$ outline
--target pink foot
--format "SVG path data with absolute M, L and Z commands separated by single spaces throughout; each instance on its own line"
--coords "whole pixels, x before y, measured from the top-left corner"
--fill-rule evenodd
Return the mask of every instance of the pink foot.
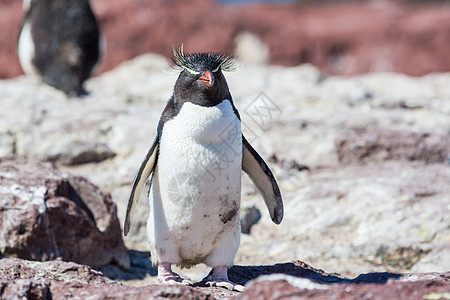
M 218 266 L 213 268 L 213 274 L 209 276 L 208 276 L 206 284 L 210 286 L 221 287 L 234 291 L 238 291 L 241 292 L 245 290 L 245 287 L 241 285 L 231 282 L 228 277 L 227 270 L 228 272 L 228 267 L 226 266 Z
M 161 284 L 166 285 L 194 285 L 191 281 L 184 279 L 174 272 L 173 272 L 171 268 L 171 264 L 167 262 L 163 262 L 158 265 L 158 279 Z

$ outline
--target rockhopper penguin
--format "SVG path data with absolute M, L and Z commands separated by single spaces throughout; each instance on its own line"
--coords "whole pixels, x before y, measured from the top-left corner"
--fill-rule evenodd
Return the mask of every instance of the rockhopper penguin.
M 228 280 L 227 269 L 232 265 L 240 243 L 240 225 L 241 169 L 247 173 L 263 196 L 273 222 L 279 224 L 283 217 L 283 203 L 277 183 L 268 166 L 242 135 L 240 117 L 233 103 L 223 72 L 231 70 L 235 67 L 233 58 L 220 53 L 197 53 L 185 55 L 181 47 L 178 53 L 174 51 L 174 61 L 181 71 L 174 87 L 173 94 L 162 113 L 157 130 L 157 135 L 134 180 L 125 218 L 124 235 L 128 234 L 133 213 L 141 191 L 149 177 L 153 173 L 149 195 L 150 212 L 147 227 L 152 262 L 158 266 L 158 279 L 163 284 L 193 284 L 171 271 L 171 265 L 175 264 L 181 267 L 190 267 L 197 264 L 203 263 L 213 268 L 212 273 L 207 279 L 209 285 L 223 287 L 235 290 L 243 290 L 243 287 Z
M 71 96 L 78 96 L 84 94 L 83 84 L 89 77 L 100 56 L 100 33 L 96 19 L 92 11 L 88 0 L 24 0 L 24 6 L 26 13 L 23 21 L 18 43 L 18 55 L 23 71 L 27 74 L 36 74 L 41 76 L 43 82 L 60 90 Z

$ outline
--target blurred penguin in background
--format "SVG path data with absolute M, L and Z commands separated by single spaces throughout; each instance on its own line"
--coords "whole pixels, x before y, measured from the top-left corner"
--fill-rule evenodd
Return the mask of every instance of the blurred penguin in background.
M 86 93 L 82 84 L 89 78 L 100 57 L 100 33 L 97 21 L 92 11 L 88 0 L 24 0 L 23 6 L 26 11 L 19 38 L 18 47 L 18 54 L 23 71 L 27 74 L 36 74 L 40 76 L 43 82 L 64 92 L 69 96 L 80 96 Z

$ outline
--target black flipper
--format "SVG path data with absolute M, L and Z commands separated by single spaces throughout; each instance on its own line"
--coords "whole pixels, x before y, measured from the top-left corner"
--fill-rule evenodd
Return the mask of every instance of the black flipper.
M 149 151 L 141 165 L 140 169 L 136 175 L 133 184 L 132 189 L 128 203 L 124 225 L 124 235 L 126 236 L 130 229 L 131 220 L 137 203 L 140 196 L 142 190 L 147 180 L 156 167 L 157 159 L 159 148 L 159 137 L 157 136 L 154 141 L 152 146 Z
M 284 211 L 281 194 L 277 183 L 270 169 L 261 157 L 247 141 L 243 135 L 242 137 L 243 150 L 242 163 L 242 170 L 248 174 L 262 196 L 269 211 L 272 221 L 277 224 L 280 224 L 283 218 Z

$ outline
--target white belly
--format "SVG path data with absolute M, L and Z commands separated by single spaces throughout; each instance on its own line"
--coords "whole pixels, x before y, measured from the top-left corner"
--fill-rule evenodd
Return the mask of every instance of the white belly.
M 37 69 L 33 66 L 32 61 L 34 54 L 35 50 L 34 45 L 31 34 L 31 28 L 29 22 L 26 22 L 24 25 L 20 34 L 18 46 L 18 55 L 21 66 L 25 74 L 31 75 L 32 74 L 38 74 Z
M 150 197 L 151 212 L 148 225 L 150 241 L 155 246 L 151 256 L 158 256 L 156 247 L 164 247 L 164 253 L 174 250 L 173 256 L 179 256 L 169 262 L 184 265 L 190 265 L 206 261 L 221 243 L 221 239 L 227 239 L 226 243 L 232 243 L 231 248 L 237 248 L 239 243 L 240 229 L 239 215 L 241 183 L 242 143 L 240 122 L 234 113 L 230 101 L 226 100 L 215 107 L 202 107 L 187 102 L 176 117 L 165 124 L 162 135 L 157 165 L 154 175 Z M 231 262 L 236 251 L 232 255 Z

